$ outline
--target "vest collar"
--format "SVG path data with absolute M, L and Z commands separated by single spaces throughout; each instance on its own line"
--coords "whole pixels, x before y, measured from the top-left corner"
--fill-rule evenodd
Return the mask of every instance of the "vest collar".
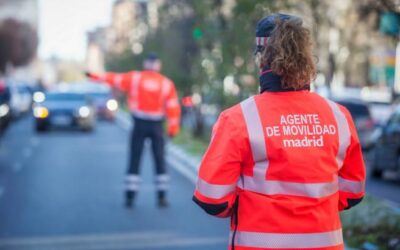
M 281 82 L 281 76 L 280 76 L 273 72 L 270 68 L 266 67 L 264 67 L 261 73 L 259 78 L 260 84 L 260 93 L 267 92 L 286 92 L 297 91 L 310 90 L 310 86 L 305 86 L 304 88 L 300 89 L 287 88 L 283 88 Z

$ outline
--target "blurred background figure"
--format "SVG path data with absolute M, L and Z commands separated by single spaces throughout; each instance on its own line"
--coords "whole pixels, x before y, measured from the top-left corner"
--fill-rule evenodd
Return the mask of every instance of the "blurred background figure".
M 168 204 L 166 198 L 166 194 L 169 178 L 166 171 L 164 134 L 163 121 L 167 118 L 167 135 L 172 138 L 176 136 L 179 131 L 180 123 L 180 107 L 174 83 L 169 79 L 160 73 L 162 65 L 160 60 L 156 54 L 151 53 L 144 59 L 143 66 L 144 71 L 131 71 L 127 73 L 109 73 L 103 74 L 87 73 L 87 76 L 94 80 L 104 81 L 113 87 L 118 88 L 128 94 L 128 107 L 133 119 L 134 123 L 131 139 L 130 161 L 127 173 L 126 184 L 126 206 L 131 207 L 140 183 L 139 166 L 144 144 L 146 138 L 150 138 L 152 147 L 156 170 L 156 182 L 158 197 L 158 205 L 165 208 Z

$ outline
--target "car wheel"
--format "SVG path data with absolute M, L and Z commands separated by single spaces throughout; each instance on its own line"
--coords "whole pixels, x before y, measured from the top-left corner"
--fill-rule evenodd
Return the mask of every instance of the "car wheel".
M 48 130 L 48 126 L 43 124 L 36 124 L 36 131 L 39 132 L 46 132 Z
M 93 125 L 89 125 L 85 126 L 81 128 L 83 130 L 81 131 L 88 132 L 92 132 L 94 128 L 93 129 Z

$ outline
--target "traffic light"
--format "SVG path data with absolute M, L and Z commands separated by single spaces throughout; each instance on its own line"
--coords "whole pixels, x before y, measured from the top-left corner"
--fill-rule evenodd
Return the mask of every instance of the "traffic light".
M 193 29 L 192 34 L 193 38 L 197 40 L 198 40 L 202 39 L 203 35 L 203 31 L 198 27 L 197 27 Z

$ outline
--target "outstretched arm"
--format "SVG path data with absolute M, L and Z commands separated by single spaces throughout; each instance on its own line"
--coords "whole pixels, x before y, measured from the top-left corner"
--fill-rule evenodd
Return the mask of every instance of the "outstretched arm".
M 101 73 L 103 74 L 97 73 L 88 72 L 87 71 L 86 76 L 93 80 L 107 83 L 110 86 L 125 91 L 128 89 L 129 81 L 131 74 L 130 72 L 126 73 L 117 73 L 113 72 Z

